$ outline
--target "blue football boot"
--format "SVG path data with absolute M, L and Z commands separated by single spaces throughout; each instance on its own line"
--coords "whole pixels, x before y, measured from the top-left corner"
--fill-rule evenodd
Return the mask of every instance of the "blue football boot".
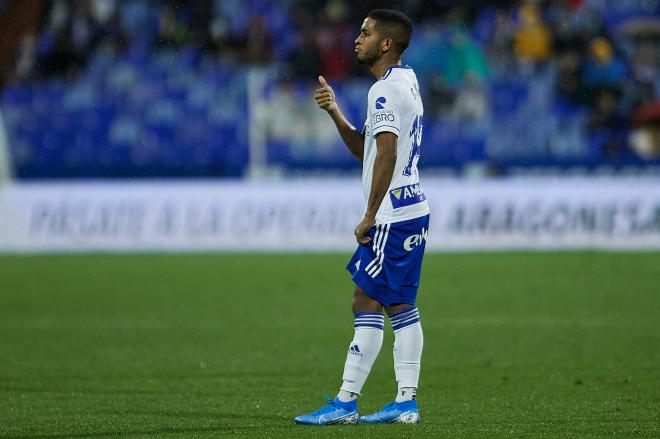
M 294 421 L 299 424 L 321 425 L 338 424 L 356 424 L 359 420 L 359 416 L 357 408 L 357 400 L 346 402 L 341 402 L 338 398 L 332 399 L 324 395 L 324 397 L 328 403 L 323 407 L 318 410 L 305 415 L 297 416 Z
M 377 412 L 360 418 L 360 423 L 400 423 L 413 424 L 418 423 L 420 419 L 416 400 L 409 400 L 411 401 L 397 402 L 393 402 L 385 406 Z

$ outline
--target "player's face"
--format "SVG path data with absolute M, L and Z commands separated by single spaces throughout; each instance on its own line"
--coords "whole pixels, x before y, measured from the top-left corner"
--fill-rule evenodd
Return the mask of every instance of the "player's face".
M 375 28 L 375 20 L 368 17 L 364 21 L 361 27 L 359 35 L 355 41 L 355 52 L 358 62 L 369 65 L 371 65 L 382 56 L 380 45 L 381 39 Z

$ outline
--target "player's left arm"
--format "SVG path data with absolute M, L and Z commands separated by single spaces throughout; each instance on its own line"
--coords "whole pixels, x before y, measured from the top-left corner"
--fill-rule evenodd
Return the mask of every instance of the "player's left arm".
M 390 186 L 395 168 L 397 152 L 397 142 L 398 136 L 391 132 L 381 132 L 376 137 L 376 143 L 377 151 L 375 159 L 369 199 L 364 217 L 355 230 L 355 234 L 357 242 L 362 244 L 366 244 L 371 241 L 370 237 L 366 235 L 370 228 L 374 226 L 377 212 Z

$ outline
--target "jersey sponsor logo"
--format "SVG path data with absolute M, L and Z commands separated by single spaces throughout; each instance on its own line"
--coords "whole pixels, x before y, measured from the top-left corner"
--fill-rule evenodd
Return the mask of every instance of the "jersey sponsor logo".
M 377 98 L 375 102 L 375 106 L 376 110 L 372 116 L 372 125 L 377 126 L 380 124 L 393 124 L 396 120 L 396 116 L 393 110 L 389 109 L 386 109 L 384 105 L 387 101 L 385 97 L 382 96 Z
M 390 190 L 390 198 L 394 209 L 407 206 L 421 202 L 426 200 L 424 193 L 418 183 L 397 188 Z
M 422 227 L 421 233 L 408 236 L 404 241 L 403 246 L 406 251 L 412 251 L 416 247 L 420 246 L 426 239 L 429 231 Z
M 377 125 L 384 122 L 394 122 L 395 118 L 394 114 L 390 111 L 386 112 L 380 112 L 373 115 L 373 125 Z

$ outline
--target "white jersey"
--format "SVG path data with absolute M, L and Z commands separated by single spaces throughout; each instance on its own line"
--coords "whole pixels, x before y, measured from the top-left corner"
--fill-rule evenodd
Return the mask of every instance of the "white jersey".
M 397 135 L 397 158 L 391 183 L 376 216 L 376 225 L 403 221 L 420 217 L 429 214 L 429 205 L 419 183 L 417 164 L 419 158 L 422 135 L 422 124 L 423 108 L 416 75 L 410 67 L 397 65 L 389 68 L 386 72 L 370 89 L 368 95 L 368 109 L 364 129 L 364 148 L 362 181 L 364 194 L 368 202 L 371 189 L 374 163 L 377 151 L 376 142 L 376 135 L 383 132 L 390 132 Z

